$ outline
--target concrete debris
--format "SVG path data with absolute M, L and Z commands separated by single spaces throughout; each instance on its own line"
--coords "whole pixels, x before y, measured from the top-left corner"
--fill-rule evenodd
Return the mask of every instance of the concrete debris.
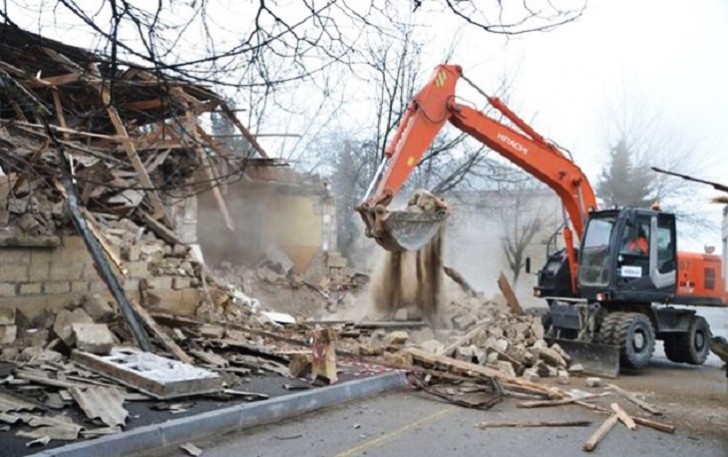
M 103 324 L 73 323 L 71 326 L 76 348 L 82 351 L 100 355 L 105 355 L 109 353 L 114 345 L 114 338 L 107 325 Z
M 12 307 L 0 307 L 0 326 L 16 325 L 16 308 Z
M 194 457 L 198 457 L 202 455 L 203 451 L 198 447 L 192 443 L 188 442 L 178 446 L 188 454 Z
M 66 346 L 72 347 L 74 343 L 74 336 L 72 328 L 72 324 L 77 324 L 81 323 L 92 324 L 94 323 L 93 319 L 81 308 L 77 308 L 71 311 L 63 309 L 56 314 L 55 322 L 53 326 L 53 330 L 57 337 L 61 339 Z
M 17 336 L 17 326 L 13 325 L 2 325 L 0 328 L 0 346 L 12 345 L 15 341 Z
M 82 307 L 88 316 L 90 316 L 93 321 L 97 323 L 104 323 L 110 321 L 115 314 L 115 312 L 111 305 L 103 298 L 97 294 L 87 296 L 86 295 L 82 301 Z
M 465 293 L 451 299 L 442 311 L 444 323 L 450 330 L 445 345 L 436 340 L 421 340 L 420 347 L 428 352 L 452 356 L 456 359 L 501 369 L 509 375 L 532 379 L 558 377 L 560 383 L 568 383 L 569 375 L 575 373 L 569 369 L 570 357 L 557 344 L 550 346 L 543 340 L 544 332 L 539 318 L 528 314 L 518 315 L 513 313 L 504 298 L 489 299 L 469 293 Z
M 408 332 L 402 330 L 398 330 L 390 333 L 385 336 L 383 342 L 385 347 L 389 347 L 400 346 L 404 345 L 407 341 L 409 337 Z
M 585 379 L 585 383 L 588 387 L 593 388 L 601 387 L 602 385 L 602 379 L 598 377 L 588 377 Z
M 131 348 L 122 348 L 114 347 L 108 356 L 100 356 L 75 350 L 72 354 L 71 360 L 85 368 L 159 399 L 165 399 L 204 393 L 221 391 L 222 385 L 222 379 L 213 372 L 174 360 L 147 353 Z

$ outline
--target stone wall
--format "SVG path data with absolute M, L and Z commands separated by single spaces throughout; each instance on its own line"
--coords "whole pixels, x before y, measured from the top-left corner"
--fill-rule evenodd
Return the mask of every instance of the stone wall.
M 106 285 L 97 274 L 91 257 L 80 236 L 61 236 L 58 248 L 24 247 L 0 247 L 0 308 L 18 308 L 27 316 L 35 315 L 45 309 L 59 309 L 70 305 L 88 294 L 99 294 L 111 300 L 111 296 Z M 191 315 L 199 304 L 200 294 L 193 283 L 194 279 L 189 273 L 166 274 L 155 276 L 150 272 L 150 258 L 143 259 L 142 243 L 126 250 L 118 249 L 118 253 L 127 271 L 127 276 L 123 281 L 123 286 L 129 298 L 140 300 L 140 285 L 145 289 L 144 304 L 149 307 Z

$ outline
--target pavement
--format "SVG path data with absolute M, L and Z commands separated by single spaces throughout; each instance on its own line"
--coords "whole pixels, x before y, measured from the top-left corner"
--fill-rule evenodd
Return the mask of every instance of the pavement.
M 203 457 L 271 456 L 282 457 L 332 456 L 347 457 L 374 455 L 383 457 L 404 455 L 481 457 L 487 455 L 558 457 L 583 456 L 582 444 L 601 423 L 605 417 L 577 406 L 525 410 L 516 408 L 513 400 L 506 401 L 487 411 L 469 410 L 434 400 L 417 393 L 391 394 L 330 409 L 300 418 L 193 443 L 203 450 Z M 597 447 L 593 455 L 614 456 L 656 456 L 677 455 L 709 457 L 725 457 L 728 453 L 728 437 L 724 441 L 680 433 L 669 435 L 642 427 L 633 432 L 618 424 Z M 480 429 L 474 425 L 483 421 L 567 420 L 593 420 L 589 427 Z M 170 457 L 187 455 L 177 447 L 142 455 L 145 457 Z

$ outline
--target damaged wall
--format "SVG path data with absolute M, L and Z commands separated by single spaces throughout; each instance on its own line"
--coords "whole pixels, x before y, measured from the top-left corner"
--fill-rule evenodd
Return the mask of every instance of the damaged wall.
M 226 261 L 234 265 L 258 262 L 268 246 L 273 245 L 281 249 L 293 262 L 297 271 L 304 273 L 321 250 L 335 251 L 335 223 L 334 204 L 323 182 L 314 180 L 288 182 L 255 179 L 251 181 L 242 181 L 228 186 L 224 196 L 235 225 L 235 232 L 228 231 L 212 192 L 207 192 L 199 196 L 198 211 L 198 237 L 206 262 L 214 266 Z

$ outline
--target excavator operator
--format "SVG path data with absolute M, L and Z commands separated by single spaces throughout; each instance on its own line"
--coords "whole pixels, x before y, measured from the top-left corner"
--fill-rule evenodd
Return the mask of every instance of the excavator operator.
M 647 237 L 643 228 L 640 228 L 637 236 L 632 238 L 627 245 L 627 253 L 637 255 L 646 255 L 648 252 L 648 246 Z

